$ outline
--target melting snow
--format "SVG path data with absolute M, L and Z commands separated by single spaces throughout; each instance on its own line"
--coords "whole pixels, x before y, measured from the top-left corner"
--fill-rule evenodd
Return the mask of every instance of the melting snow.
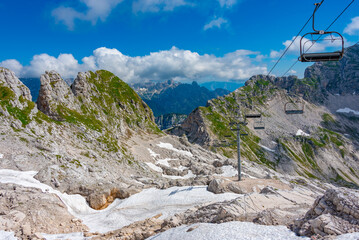
M 161 159 L 156 162 L 156 164 L 160 164 L 168 167 L 171 167 L 168 161 L 170 160 L 174 160 L 176 159 L 171 159 L 167 158 L 165 159 Z
M 151 156 L 155 158 L 158 156 L 159 156 L 161 155 L 154 152 L 154 151 L 149 148 L 147 148 L 150 153 Z
M 14 232 L 9 232 L 0 230 L 0 239 L 3 240 L 17 240 L 17 239 L 14 234 Z
M 134 222 L 146 219 L 161 213 L 163 218 L 182 212 L 196 205 L 213 202 L 218 202 L 234 199 L 241 195 L 231 193 L 217 194 L 207 191 L 207 186 L 185 187 L 174 187 L 162 190 L 153 188 L 143 190 L 142 192 L 133 195 L 126 199 L 122 200 L 117 199 L 106 209 L 97 211 L 89 207 L 85 199 L 79 195 L 70 195 L 57 191 L 33 178 L 36 172 L 34 171 L 23 172 L 5 169 L 0 169 L 0 183 L 11 183 L 29 187 L 39 188 L 44 192 L 54 193 L 62 200 L 67 207 L 69 212 L 74 216 L 82 220 L 84 224 L 88 226 L 92 232 L 99 232 L 103 233 L 121 228 Z
M 59 240 L 63 239 L 65 240 L 69 239 L 74 240 L 84 240 L 91 239 L 91 237 L 85 237 L 84 238 L 83 233 L 77 233 L 59 234 L 46 234 L 42 233 L 42 236 L 47 240 Z
M 4 156 L 4 155 L 0 153 L 0 158 L 1 160 Z
M 302 136 L 309 137 L 310 135 L 306 133 L 300 129 L 299 129 L 296 134 L 296 136 Z
M 238 175 L 238 170 L 233 167 L 234 166 L 228 165 L 224 165 L 226 166 L 222 166 L 222 169 L 223 173 L 221 174 L 214 174 L 218 176 L 229 177 L 233 177 L 237 175 Z
M 169 143 L 165 143 L 159 142 L 161 143 L 156 145 L 159 146 L 159 147 L 174 151 L 187 156 L 191 157 L 194 155 L 191 152 L 177 149 L 173 147 L 173 145 Z
M 260 144 L 259 145 L 259 146 L 266 150 L 271 152 L 275 152 L 275 150 L 269 148 Z M 298 133 L 297 132 L 297 134 L 298 134 Z
M 347 108 L 339 109 L 335 112 L 342 113 L 351 113 L 351 112 L 356 115 L 359 115 L 359 111 L 356 111 L 346 107 Z
M 145 162 L 151 169 L 157 172 L 161 172 L 162 173 L 163 172 L 162 168 L 157 166 L 154 164 L 149 162 Z
M 194 224 L 190 226 L 182 226 L 172 229 L 166 231 L 157 235 L 148 238 L 148 240 L 190 240 L 194 239 L 201 240 L 223 240 L 227 239 L 234 240 L 275 240 L 279 239 L 294 240 L 310 240 L 309 238 L 296 236 L 294 232 L 290 231 L 287 227 L 283 226 L 272 226 L 258 225 L 253 223 L 245 222 L 226 222 L 228 223 L 214 224 L 206 223 Z M 195 229 L 191 231 L 186 231 L 191 227 Z

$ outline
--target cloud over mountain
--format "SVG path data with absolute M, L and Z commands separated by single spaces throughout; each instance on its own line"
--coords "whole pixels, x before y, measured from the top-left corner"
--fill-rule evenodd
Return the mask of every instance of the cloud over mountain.
M 246 50 L 239 50 L 227 54 L 222 57 L 206 54 L 202 55 L 188 50 L 183 50 L 173 47 L 169 50 L 160 51 L 151 53 L 145 56 L 139 56 L 133 57 L 125 55 L 116 49 L 111 49 L 103 47 L 93 51 L 93 55 L 83 58 L 81 63 L 71 54 L 60 54 L 57 58 L 47 54 L 35 55 L 28 66 L 22 66 L 17 60 L 7 60 L 0 63 L 0 66 L 5 66 L 15 71 L 20 77 L 38 77 L 46 70 L 55 70 L 61 74 L 64 78 L 74 77 L 81 71 L 104 69 L 111 71 L 122 79 L 127 82 L 135 82 L 149 80 L 161 81 L 171 79 L 179 81 L 186 80 L 208 81 L 213 80 L 228 80 L 232 79 L 236 80 L 248 78 L 253 75 L 267 72 L 267 67 L 261 61 L 262 58 L 259 52 L 254 52 Z

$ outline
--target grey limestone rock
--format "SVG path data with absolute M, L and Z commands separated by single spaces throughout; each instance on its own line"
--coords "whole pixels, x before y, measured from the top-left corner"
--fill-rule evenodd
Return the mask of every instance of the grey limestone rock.
M 38 109 L 47 115 L 51 118 L 55 120 L 64 120 L 61 114 L 61 108 L 65 107 L 70 109 L 79 111 L 80 110 L 78 102 L 70 88 L 57 72 L 53 71 L 49 71 L 42 75 L 40 79 L 41 85 L 39 95 L 37 102 Z
M 304 218 L 296 221 L 292 228 L 298 234 L 304 236 L 311 236 L 317 234 L 322 236 L 331 235 L 339 235 L 347 233 L 359 231 L 359 191 L 342 188 L 338 189 L 328 189 L 323 196 L 317 199 L 312 207 L 307 213 Z

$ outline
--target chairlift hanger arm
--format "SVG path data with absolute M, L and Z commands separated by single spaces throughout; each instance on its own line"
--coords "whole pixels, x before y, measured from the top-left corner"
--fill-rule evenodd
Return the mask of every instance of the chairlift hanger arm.
M 315 15 L 316 11 L 317 11 L 324 1 L 325 0 L 323 0 L 319 3 L 315 3 L 314 6 L 315 4 L 315 8 L 313 12 L 312 19 L 312 27 L 315 32 L 320 32 L 320 31 L 315 29 Z

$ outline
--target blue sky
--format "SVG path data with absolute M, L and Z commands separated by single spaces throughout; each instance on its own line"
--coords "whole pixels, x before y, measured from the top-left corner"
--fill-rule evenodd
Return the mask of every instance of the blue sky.
M 253 74 L 266 73 L 270 70 L 278 56 L 288 43 L 297 33 L 311 14 L 316 1 L 312 0 L 210 0 L 204 1 L 190 0 L 16 0 L 0 1 L 0 21 L 2 22 L 0 44 L 0 65 L 10 68 L 21 77 L 38 77 L 46 70 L 56 70 L 65 77 L 75 77 L 78 71 L 101 69 L 110 70 L 128 82 L 151 80 L 161 81 L 171 79 L 179 81 L 223 81 L 248 79 Z M 343 33 L 348 46 L 359 40 L 359 1 L 355 1 L 352 5 L 331 29 Z M 345 7 L 349 4 L 352 0 L 325 0 L 317 15 L 317 26 L 322 29 L 326 28 Z M 280 77 L 298 56 L 297 48 L 293 47 L 272 73 Z M 298 63 L 291 73 L 302 76 L 305 68 L 310 64 Z M 318 46 L 318 50 L 326 48 L 324 44 Z M 311 31 L 309 23 L 305 31 Z

